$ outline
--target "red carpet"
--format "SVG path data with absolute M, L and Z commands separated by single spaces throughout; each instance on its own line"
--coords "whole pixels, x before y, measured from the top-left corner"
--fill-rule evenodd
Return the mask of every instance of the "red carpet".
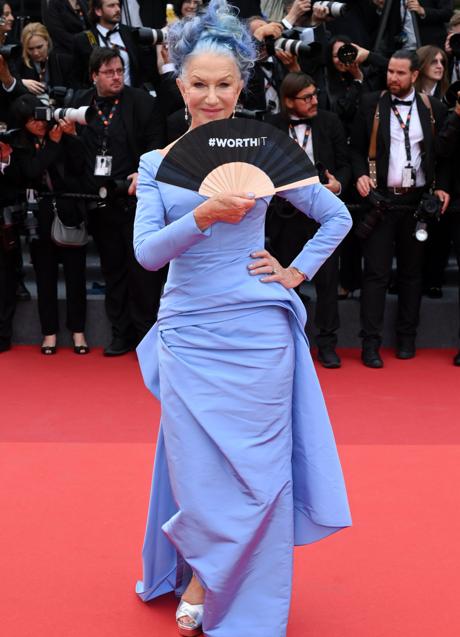
M 42 357 L 35 348 L 20 347 L 0 356 L 0 376 L 3 397 L 0 425 L 0 568 L 0 634 L 9 637 L 175 637 L 174 598 L 167 597 L 145 606 L 132 591 L 141 571 L 141 552 L 159 408 L 142 384 L 134 355 L 111 360 L 102 358 L 100 350 L 82 359 L 63 349 L 53 358 Z M 319 370 L 340 447 L 354 518 L 354 527 L 315 545 L 296 549 L 294 593 L 288 637 L 459 637 L 460 625 L 458 570 L 460 565 L 460 508 L 459 503 L 460 461 L 458 404 L 460 369 L 451 366 L 451 352 L 422 350 L 414 361 L 398 361 L 386 352 L 384 370 L 364 369 L 355 351 L 344 351 L 342 370 Z

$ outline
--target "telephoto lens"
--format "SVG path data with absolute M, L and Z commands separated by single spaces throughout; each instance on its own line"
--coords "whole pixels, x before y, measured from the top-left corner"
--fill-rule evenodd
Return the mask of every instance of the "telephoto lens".
M 167 41 L 167 34 L 164 30 L 160 29 L 153 29 L 145 27 L 138 27 L 132 32 L 137 41 L 139 45 L 153 45 L 162 44 Z
M 335 18 L 343 16 L 347 12 L 348 8 L 346 3 L 326 1 L 327 0 L 321 0 L 313 3 L 313 8 L 326 8 L 329 16 Z
M 341 62 L 346 65 L 350 65 L 354 63 L 357 58 L 358 54 L 358 49 L 353 45 L 348 43 L 344 43 L 337 51 L 337 56 L 340 61 Z

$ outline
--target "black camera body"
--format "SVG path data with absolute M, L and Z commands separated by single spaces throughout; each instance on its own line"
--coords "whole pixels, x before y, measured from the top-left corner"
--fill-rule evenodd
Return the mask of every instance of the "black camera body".
M 21 54 L 22 48 L 21 44 L 8 44 L 0 46 L 0 55 L 6 60 L 18 58 Z
M 248 109 L 244 108 L 241 104 L 237 104 L 235 110 L 235 116 L 238 117 L 248 119 L 253 119 L 263 121 L 268 112 L 267 110 Z
M 376 190 L 371 190 L 367 199 L 371 206 L 366 212 L 355 228 L 355 235 L 361 239 L 365 239 L 369 236 L 376 226 L 384 217 L 391 204 L 390 200 Z
M 424 193 L 417 209 L 414 214 L 416 225 L 414 233 L 414 236 L 417 240 L 422 242 L 427 240 L 428 236 L 428 228 L 429 224 L 440 220 L 441 215 L 442 203 L 438 197 L 430 193 Z

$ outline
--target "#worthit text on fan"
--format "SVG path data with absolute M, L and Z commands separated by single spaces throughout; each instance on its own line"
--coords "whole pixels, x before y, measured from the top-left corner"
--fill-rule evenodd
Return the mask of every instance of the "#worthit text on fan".
M 227 147 L 232 148 L 239 148 L 256 147 L 265 146 L 266 144 L 267 137 L 245 138 L 221 138 L 213 137 L 209 139 L 209 147 L 219 147 L 223 148 Z

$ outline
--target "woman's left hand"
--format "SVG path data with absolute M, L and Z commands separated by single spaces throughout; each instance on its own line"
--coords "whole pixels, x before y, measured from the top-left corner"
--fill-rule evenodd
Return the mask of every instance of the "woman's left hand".
M 256 260 L 248 266 L 249 271 L 251 275 L 267 275 L 259 280 L 264 283 L 273 282 L 279 282 L 287 289 L 295 288 L 305 280 L 301 273 L 295 268 L 283 268 L 278 261 L 266 250 L 252 252 L 250 256 Z

